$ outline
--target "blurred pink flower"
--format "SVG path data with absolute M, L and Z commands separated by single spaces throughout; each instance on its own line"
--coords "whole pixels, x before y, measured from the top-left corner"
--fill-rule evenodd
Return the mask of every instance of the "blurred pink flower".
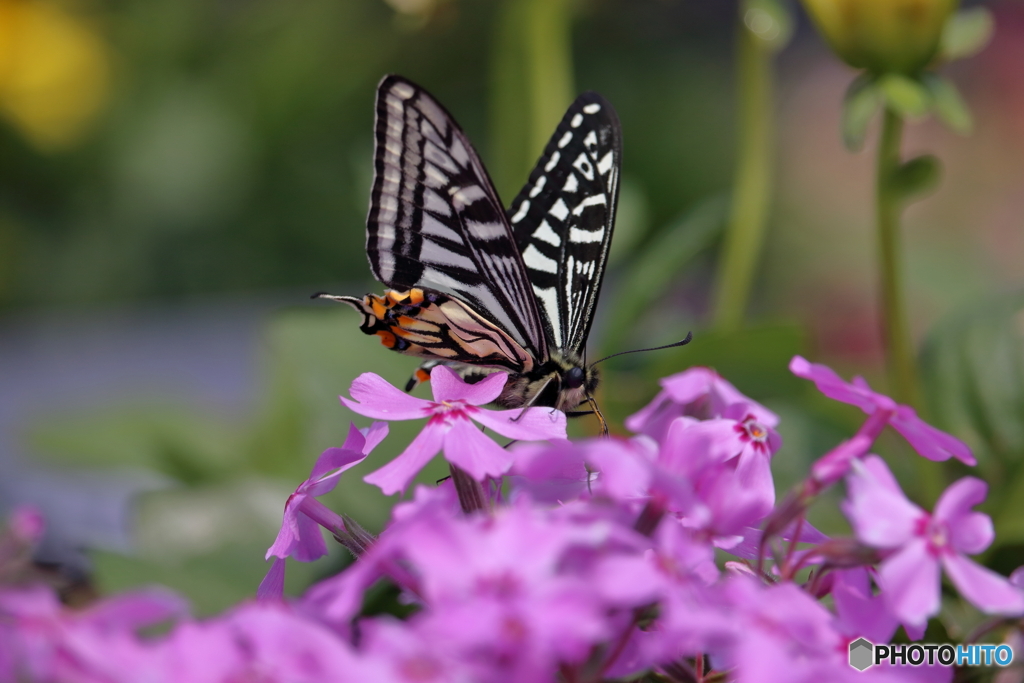
M 647 406 L 626 419 L 625 426 L 633 432 L 646 434 L 659 441 L 666 435 L 670 424 L 676 417 L 685 416 L 706 419 L 722 417 L 726 409 L 737 404 L 744 405 L 743 413 L 752 415 L 754 419 L 768 427 L 774 428 L 779 422 L 777 415 L 741 393 L 730 383 L 719 376 L 714 370 L 704 367 L 695 367 L 660 380 L 662 389 Z
M 871 434 L 864 434 L 873 440 L 878 436 L 885 424 L 892 426 L 923 457 L 936 461 L 942 461 L 955 457 L 966 464 L 975 465 L 976 461 L 967 445 L 954 437 L 923 422 L 911 407 L 898 404 L 890 398 L 871 390 L 866 381 L 858 376 L 849 384 L 825 365 L 811 363 L 799 356 L 795 356 L 790 363 L 790 370 L 799 377 L 813 381 L 819 390 L 829 398 L 856 406 L 869 415 L 876 418 L 877 423 Z
M 354 401 L 341 396 L 342 403 L 355 412 L 374 419 L 395 420 L 430 418 L 424 429 L 397 458 L 364 478 L 366 482 L 379 486 L 386 495 L 402 491 L 427 462 L 443 449 L 446 459 L 478 480 L 501 475 L 509 469 L 513 459 L 510 453 L 483 434 L 473 425 L 475 421 L 501 435 L 512 439 L 535 440 L 566 438 L 566 418 L 563 412 L 541 407 L 500 411 L 478 408 L 498 398 L 507 380 L 507 373 L 497 372 L 473 384 L 465 382 L 451 369 L 439 365 L 431 371 L 431 386 L 435 401 L 429 401 L 408 395 L 373 373 L 365 373 L 354 380 L 350 390 Z
M 884 462 L 876 456 L 871 456 L 856 464 L 847 479 L 849 496 L 844 508 L 858 538 L 866 544 L 891 552 L 878 568 L 878 581 L 890 613 L 913 626 L 921 626 L 940 609 L 940 565 L 965 598 L 986 613 L 1013 615 L 1024 613 L 1024 595 L 1004 577 L 967 559 L 965 555 L 980 553 L 990 545 L 994 536 L 991 520 L 987 515 L 969 510 L 985 499 L 987 485 L 979 479 L 966 477 L 954 482 L 940 497 L 931 515 L 907 499 Z

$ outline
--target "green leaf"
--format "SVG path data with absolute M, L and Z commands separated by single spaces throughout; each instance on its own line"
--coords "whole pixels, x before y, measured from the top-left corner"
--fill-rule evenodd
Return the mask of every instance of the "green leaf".
M 858 151 L 862 149 L 868 125 L 881 106 L 884 97 L 878 86 L 874 77 L 868 74 L 863 74 L 852 82 L 847 90 L 842 107 L 842 133 L 845 146 L 851 151 Z
M 889 107 L 894 111 L 907 118 L 919 118 L 927 114 L 931 104 L 931 100 L 928 90 L 919 82 L 909 77 L 893 73 L 888 73 L 881 77 L 878 82 L 881 90 Z
M 973 120 L 969 109 L 955 86 L 948 80 L 936 74 L 925 74 L 923 81 L 931 96 L 934 110 L 939 119 L 955 132 L 965 135 L 970 133 L 973 127 Z
M 937 425 L 966 440 L 975 451 L 984 476 L 993 481 L 993 494 L 1010 483 L 1008 474 L 1021 471 L 1024 466 L 1024 291 L 969 305 L 950 315 L 932 330 L 922 352 L 921 367 L 930 409 Z
M 742 19 L 745 27 L 768 48 L 773 51 L 782 50 L 792 37 L 794 25 L 792 16 L 788 8 L 777 0 L 747 0 L 744 4 L 742 10 Z
M 969 57 L 981 51 L 989 42 L 994 30 L 994 21 L 991 13 L 986 7 L 974 7 L 957 12 L 948 19 L 943 29 L 939 47 L 940 60 L 947 61 Z
M 937 158 L 931 155 L 923 155 L 910 160 L 902 164 L 893 175 L 892 184 L 894 191 L 898 193 L 903 200 L 907 200 L 915 196 L 929 192 L 938 184 L 941 166 Z

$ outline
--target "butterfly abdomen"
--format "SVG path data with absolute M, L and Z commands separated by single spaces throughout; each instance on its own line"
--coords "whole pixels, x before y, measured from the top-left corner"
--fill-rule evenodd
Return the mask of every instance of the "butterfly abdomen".
M 365 334 L 378 336 L 385 347 L 411 356 L 439 360 L 449 359 L 465 362 L 465 358 L 472 358 L 474 363 L 506 369 L 515 373 L 528 372 L 534 368 L 533 357 L 506 333 L 472 309 L 468 304 L 441 293 L 426 289 L 414 288 L 404 291 L 386 290 L 383 296 L 368 294 L 362 298 L 343 296 L 324 296 L 350 305 L 363 315 L 360 328 Z

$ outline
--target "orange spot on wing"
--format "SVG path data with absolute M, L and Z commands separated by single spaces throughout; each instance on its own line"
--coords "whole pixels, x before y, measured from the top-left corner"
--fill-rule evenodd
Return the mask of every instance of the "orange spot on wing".
M 418 305 L 423 302 L 424 298 L 424 294 L 422 290 L 417 288 L 409 289 L 409 297 L 411 305 Z
M 416 379 L 422 383 L 430 381 L 430 375 L 425 370 L 421 368 L 416 370 L 415 375 Z
M 400 303 L 404 299 L 408 297 L 408 292 L 401 292 L 394 290 L 386 290 L 385 295 L 390 301 L 392 305 Z
M 390 349 L 394 347 L 396 343 L 396 339 L 394 334 L 392 332 L 384 330 L 378 330 L 375 334 L 381 338 L 381 342 L 385 347 Z

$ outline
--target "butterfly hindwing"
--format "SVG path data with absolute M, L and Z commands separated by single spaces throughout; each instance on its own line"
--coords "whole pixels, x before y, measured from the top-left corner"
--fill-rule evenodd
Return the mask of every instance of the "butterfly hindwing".
M 400 77 L 388 76 L 380 83 L 377 94 L 375 136 L 375 174 L 367 226 L 367 254 L 376 279 L 395 289 L 422 288 L 441 292 L 469 304 L 542 362 L 548 355 L 547 339 L 538 306 L 510 225 L 485 168 L 464 133 L 445 109 L 424 90 Z
M 586 342 L 610 246 L 618 195 L 621 143 L 620 123 L 612 106 L 596 93 L 589 92 L 579 96 L 569 108 L 522 189 L 509 208 L 508 213 L 533 291 L 543 313 L 552 345 L 579 354 Z

